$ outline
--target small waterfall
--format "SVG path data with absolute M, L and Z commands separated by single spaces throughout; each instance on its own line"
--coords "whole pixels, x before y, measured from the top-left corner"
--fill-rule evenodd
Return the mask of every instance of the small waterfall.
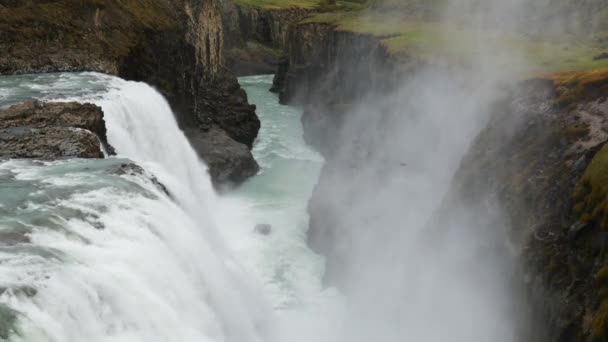
M 222 241 L 214 215 L 217 199 L 203 165 L 177 126 L 167 102 L 159 93 L 147 85 L 95 74 L 97 81 L 107 82 L 110 90 L 104 93 L 77 97 L 77 101 L 98 103 L 105 112 L 109 141 L 116 149 L 119 157 L 133 160 L 155 175 L 167 188 L 173 199 L 166 196 L 144 174 L 118 175 L 115 171 L 129 160 L 116 158 L 99 161 L 74 160 L 40 164 L 27 161 L 13 161 L 0 164 L 0 175 L 26 191 L 0 195 L 15 199 L 0 207 L 1 227 L 27 233 L 32 243 L 0 248 L 0 276 L 7 281 L 7 290 L 0 294 L 0 304 L 17 317 L 17 333 L 11 340 L 68 342 L 73 341 L 113 342 L 118 341 L 211 341 L 244 342 L 265 340 L 267 312 L 266 305 L 254 279 L 243 271 Z

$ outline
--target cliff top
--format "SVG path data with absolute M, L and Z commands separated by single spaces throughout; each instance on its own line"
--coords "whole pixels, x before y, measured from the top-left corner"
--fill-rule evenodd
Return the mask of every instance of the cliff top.
M 447 60 L 452 61 L 470 61 L 472 52 L 480 56 L 490 56 L 494 61 L 503 62 L 512 69 L 523 72 L 545 72 L 594 69 L 608 67 L 608 31 L 602 27 L 574 29 L 570 31 L 552 33 L 540 35 L 527 32 L 535 32 L 532 27 L 517 31 L 486 28 L 479 30 L 467 28 L 468 24 L 456 21 L 448 24 L 433 18 L 425 18 L 426 14 L 408 18 L 401 16 L 397 17 L 385 11 L 372 9 L 364 11 L 328 11 L 314 15 L 304 20 L 301 24 L 322 23 L 334 25 L 339 30 L 373 35 L 381 39 L 388 52 L 398 57 L 409 58 L 413 57 L 429 61 Z
M 490 56 L 495 62 L 503 60 L 510 68 L 523 73 L 533 72 L 537 73 L 604 68 L 608 67 L 608 0 L 590 0 L 578 5 L 568 0 L 551 0 L 546 6 L 530 2 L 525 9 L 486 3 L 466 8 L 462 6 L 457 7 L 445 0 L 234 0 L 242 5 L 275 10 L 299 8 L 317 10 L 318 13 L 305 19 L 302 24 L 324 23 L 336 26 L 339 30 L 373 35 L 380 38 L 390 54 L 406 58 L 417 58 L 432 62 L 445 60 L 469 62 L 472 51 L 480 56 Z M 481 21 L 474 24 L 485 28 L 481 30 L 466 29 L 472 25 L 471 18 L 477 13 L 489 12 L 486 22 Z M 511 13 L 521 22 L 506 22 L 506 13 Z M 506 30 L 489 28 L 496 25 L 507 26 Z M 451 19 L 450 24 L 445 24 L 446 12 Z M 503 32 L 518 32 L 509 34 Z
M 273 10 L 290 9 L 306 9 L 332 12 L 338 10 L 358 10 L 364 7 L 368 2 L 368 0 L 320 0 L 235 0 L 235 2 L 241 5 Z

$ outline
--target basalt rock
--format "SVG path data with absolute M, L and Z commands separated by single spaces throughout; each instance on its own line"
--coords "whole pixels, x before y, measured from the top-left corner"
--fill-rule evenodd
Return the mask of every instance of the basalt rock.
M 201 101 L 200 108 L 197 119 L 198 123 L 197 128 L 201 128 L 201 131 L 206 131 L 212 128 L 223 130 L 229 138 L 250 148 L 252 147 L 260 127 L 260 122 L 255 112 L 256 106 L 248 104 L 247 96 L 246 92 L 242 89 L 236 79 L 226 71 L 226 73 L 216 78 L 201 96 Z M 195 130 L 190 129 L 189 137 L 194 137 Z M 222 145 L 218 145 L 210 148 L 221 150 Z M 229 148 L 225 152 L 231 151 L 233 150 Z M 197 144 L 193 144 L 196 148 Z
M 289 44 L 289 31 L 292 26 L 304 18 L 314 13 L 314 10 L 294 8 L 276 9 L 259 8 L 235 4 L 231 1 L 223 1 L 223 21 L 226 51 L 226 66 L 240 76 L 262 74 L 272 74 L 276 72 L 277 67 L 284 56 Z
M 149 173 L 142 167 L 134 163 L 126 163 L 118 166 L 116 173 L 119 175 L 135 175 L 144 176 L 148 178 L 155 186 L 165 194 L 170 197 L 172 197 L 171 193 L 170 193 L 165 185 L 159 181 L 157 177 Z
M 228 183 L 237 184 L 254 175 L 259 171 L 259 167 L 252 155 L 248 147 L 244 144 L 235 141 L 228 136 L 226 132 L 216 127 L 212 127 L 206 131 L 198 130 L 186 130 L 186 135 L 190 137 L 191 142 L 201 158 L 206 160 L 210 174 L 216 185 Z
M 109 152 L 114 151 L 107 142 L 105 125 L 101 108 L 91 104 L 25 102 L 0 111 L 0 158 L 31 158 L 45 160 L 49 160 L 69 158 L 104 158 L 102 146 Z

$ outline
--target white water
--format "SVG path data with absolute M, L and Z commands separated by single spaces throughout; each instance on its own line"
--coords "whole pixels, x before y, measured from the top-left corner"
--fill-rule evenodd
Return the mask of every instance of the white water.
M 161 95 L 147 85 L 94 74 L 95 82 L 105 83 L 110 90 L 102 96 L 80 95 L 75 100 L 96 102 L 104 108 L 110 141 L 120 156 L 136 161 L 154 174 L 168 189 L 175 201 L 166 196 L 143 176 L 108 176 L 108 165 L 82 161 L 48 163 L 42 166 L 23 161 L 0 163 L 11 183 L 20 183 L 35 190 L 16 199 L 15 208 L 9 208 L 15 219 L 0 226 L 3 231 L 24 227 L 30 234 L 32 247 L 5 247 L 0 256 L 0 274 L 3 284 L 13 288 L 25 285 L 38 291 L 33 298 L 11 289 L 0 296 L 0 303 L 18 312 L 18 335 L 13 340 L 38 341 L 146 341 L 260 341 L 266 339 L 270 314 L 257 278 L 244 271 L 223 241 L 216 212 L 228 210 L 218 203 L 203 165 L 178 128 L 168 105 Z M 10 199 L 13 194 L 3 190 L 0 197 Z M 41 215 L 42 223 L 30 218 Z
M 248 181 L 235 191 L 222 199 L 223 208 L 229 212 L 221 212 L 218 217 L 232 221 L 222 224 L 226 237 L 245 267 L 260 277 L 267 297 L 274 310 L 272 318 L 272 340 L 284 342 L 337 341 L 343 315 L 344 299 L 336 289 L 322 287 L 322 280 L 325 269 L 325 260 L 310 250 L 307 244 L 308 219 L 307 206 L 318 177 L 323 161 L 322 157 L 304 142 L 300 118 L 303 112 L 296 108 L 279 104 L 277 95 L 268 91 L 272 84 L 272 76 L 258 76 L 244 77 L 239 80 L 249 97 L 249 101 L 257 106 L 257 113 L 261 121 L 261 129 L 253 151 L 254 156 L 261 166 L 261 173 Z M 252 233 L 254 223 L 267 223 L 272 225 L 273 232 L 268 236 Z

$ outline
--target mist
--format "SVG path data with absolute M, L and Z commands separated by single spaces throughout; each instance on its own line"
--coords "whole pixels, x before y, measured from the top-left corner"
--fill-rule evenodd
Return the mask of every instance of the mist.
M 526 340 L 542 340 L 544 327 L 533 317 L 528 294 L 524 289 L 519 255 L 521 247 L 512 239 L 509 218 L 490 189 L 474 189 L 488 200 L 480 205 L 458 200 L 460 194 L 451 193 L 454 177 L 475 138 L 485 126 L 499 103 L 522 81 L 519 71 L 526 68 L 527 54 L 513 45 L 487 44 L 495 37 L 525 38 L 534 35 L 582 34 L 582 28 L 593 31 L 593 13 L 578 12 L 565 2 L 516 0 L 508 1 L 484 1 L 464 0 L 444 3 L 432 13 L 422 12 L 418 17 L 431 16 L 444 28 L 441 43 L 448 45 L 462 43 L 450 39 L 451 30 L 467 30 L 467 53 L 458 64 L 439 59 L 407 73 L 393 90 L 370 89 L 364 97 L 350 108 L 340 121 L 338 133 L 333 136 L 329 157 L 311 203 L 312 220 L 311 245 L 327 255 L 326 284 L 339 288 L 345 294 L 347 305 L 344 321 L 337 333 L 338 341 L 481 341 L 510 342 Z M 388 10 L 401 20 L 415 14 L 395 12 L 399 5 L 376 3 L 368 15 L 378 15 L 373 11 Z M 352 82 L 365 82 L 354 75 Z M 510 158 L 498 154 L 495 158 Z

